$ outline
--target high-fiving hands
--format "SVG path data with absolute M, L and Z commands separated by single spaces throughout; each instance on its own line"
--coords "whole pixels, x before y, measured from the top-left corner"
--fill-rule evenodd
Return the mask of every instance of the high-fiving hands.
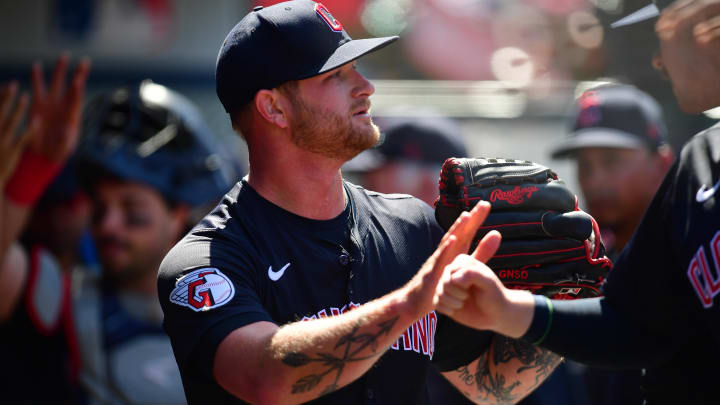
M 460 257 L 474 257 L 478 260 L 486 260 L 494 254 L 500 243 L 500 236 L 497 232 L 487 235 L 479 244 L 471 256 L 467 255 L 474 237 L 490 211 L 490 204 L 486 202 L 479 202 L 471 211 L 463 212 L 445 234 L 434 253 L 430 256 L 413 279 L 406 285 L 408 300 L 417 312 L 416 316 L 421 316 L 434 309 L 433 300 L 438 284 L 449 265 Z
M 510 337 L 520 337 L 527 331 L 533 316 L 534 301 L 532 295 L 526 291 L 507 289 L 489 267 L 484 264 L 495 254 L 502 238 L 496 230 L 485 235 L 471 255 L 461 253 L 468 251 L 469 244 L 455 247 L 465 249 L 454 255 L 454 259 L 445 266 L 441 279 L 437 285 L 433 303 L 438 311 L 452 317 L 455 321 L 477 329 L 492 330 Z M 482 212 L 489 211 L 489 203 L 483 202 L 477 205 L 483 204 Z M 453 228 L 464 224 L 456 222 Z M 485 212 L 483 219 L 487 216 Z

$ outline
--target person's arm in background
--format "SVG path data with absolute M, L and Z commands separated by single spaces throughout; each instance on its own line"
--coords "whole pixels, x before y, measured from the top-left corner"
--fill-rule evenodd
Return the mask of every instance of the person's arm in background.
M 18 161 L 28 142 L 37 133 L 38 119 L 30 121 L 21 132 L 20 126 L 29 102 L 29 96 L 23 92 L 15 104 L 19 86 L 17 82 L 14 81 L 3 86 L 0 90 L 0 190 L 3 190 L 8 179 L 14 172 Z M 27 266 L 27 257 L 17 243 L 13 243 L 0 258 L 0 283 L 5 294 L 5 298 L 0 305 L 0 320 L 4 319 L 19 298 L 22 286 L 25 280 L 25 270 Z M 0 198 L 0 211 L 4 212 L 5 198 L 3 194 Z M 6 224 L 4 218 L 0 218 L 0 229 L 6 229 Z
M 0 306 L 0 321 L 6 319 L 20 295 L 27 273 L 27 255 L 16 242 L 21 233 L 34 204 L 74 150 L 77 143 L 86 82 L 90 66 L 89 60 L 79 61 L 69 85 L 64 81 L 70 58 L 63 54 L 56 64 L 49 89 L 45 84 L 41 66 L 37 62 L 32 69 L 33 97 L 27 127 L 19 138 L 15 135 L 27 103 L 27 95 L 22 95 L 15 110 L 11 109 L 18 85 L 9 85 L 0 101 L 2 141 L 11 146 L 3 148 L 3 155 L 0 202 L 0 278 L 0 293 L 7 297 Z
M 320 397 L 354 381 L 367 371 L 408 326 L 433 309 L 432 298 L 437 284 L 446 266 L 457 255 L 468 250 L 476 231 L 489 212 L 490 204 L 478 204 L 474 210 L 461 216 L 440 243 L 439 247 L 418 272 L 405 286 L 380 298 L 338 316 L 308 321 L 299 321 L 280 327 L 270 322 L 255 322 L 234 330 L 221 341 L 214 358 L 213 374 L 218 384 L 234 395 L 251 403 L 270 404 L 301 403 Z M 486 259 L 493 255 L 499 244 L 498 234 L 485 238 L 476 251 L 477 259 Z

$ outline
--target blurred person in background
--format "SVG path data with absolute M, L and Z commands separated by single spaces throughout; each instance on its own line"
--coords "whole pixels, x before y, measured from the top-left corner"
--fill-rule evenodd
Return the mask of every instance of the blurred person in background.
M 53 372 L 77 382 L 78 390 L 71 401 L 80 403 L 157 404 L 183 404 L 185 400 L 181 382 L 168 339 L 161 326 L 162 318 L 155 287 L 156 270 L 164 254 L 187 230 L 191 209 L 219 198 L 235 179 L 235 174 L 193 105 L 174 91 L 150 82 L 143 82 L 140 86 L 124 87 L 102 94 L 90 102 L 84 113 L 82 136 L 74 159 L 92 206 L 91 228 L 102 269 L 100 273 L 75 269 L 71 275 L 62 271 L 60 261 L 49 251 L 37 245 L 19 254 L 26 262 L 3 270 L 2 276 L 15 275 L 21 282 L 3 285 L 6 293 L 18 298 L 3 327 L 8 330 L 9 345 L 36 350 L 31 339 L 53 330 L 59 337 L 53 351 L 71 359 Z M 44 364 L 37 364 L 24 375 L 46 369 Z M 23 349 L 14 361 L 22 363 L 27 355 Z M 14 393 L 23 404 L 27 397 L 15 389 Z M 43 395 L 41 389 L 33 395 Z
M 667 132 L 661 109 L 657 102 L 647 94 L 632 86 L 626 85 L 605 85 L 584 92 L 576 102 L 571 120 L 571 131 L 568 138 L 554 148 L 552 158 L 571 158 L 576 161 L 578 179 L 588 212 L 598 221 L 610 258 L 615 259 L 632 235 L 659 186 L 674 160 L 674 154 L 667 141 Z
M 91 213 L 91 202 L 79 179 L 75 159 L 71 158 L 65 166 L 44 192 L 33 209 L 20 239 L 22 245 L 27 249 L 38 245 L 48 250 L 56 259 L 64 272 L 70 272 L 77 264 L 88 270 L 98 271 L 97 255 L 89 228 Z
M 596 218 L 611 259 L 615 260 L 634 232 L 674 159 L 673 152 L 667 141 L 667 131 L 663 119 L 661 108 L 653 98 L 633 86 L 612 84 L 585 91 L 576 101 L 571 119 L 571 131 L 568 138 L 554 148 L 552 158 L 571 158 L 577 162 L 577 175 L 588 212 Z M 640 370 L 627 370 L 617 371 L 585 367 L 577 363 L 569 362 L 585 378 L 589 403 L 593 405 L 628 404 L 638 404 L 642 402 L 640 387 Z
M 24 130 L 19 129 L 23 114 L 30 103 L 30 97 L 23 93 L 15 104 L 20 85 L 15 81 L 3 87 L 0 99 L 0 135 L 2 139 L 0 181 L 3 191 L 0 195 L 0 287 L 4 298 L 0 304 L 0 329 L 5 361 L 0 377 L 5 402 L 21 404 L 52 403 L 71 403 L 76 396 L 75 380 L 78 363 L 68 348 L 69 316 L 68 298 L 69 274 L 61 272 L 56 265 L 51 273 L 39 269 L 48 267 L 42 249 L 34 249 L 31 255 L 18 244 L 17 240 L 34 205 L 44 189 L 55 177 L 74 148 L 77 142 L 86 79 L 89 72 L 89 61 L 79 62 L 69 83 L 64 80 L 70 59 L 63 54 L 56 65 L 49 88 L 45 84 L 41 65 L 37 62 L 32 69 L 32 103 Z M 46 286 L 53 290 L 47 293 L 38 292 L 40 286 Z

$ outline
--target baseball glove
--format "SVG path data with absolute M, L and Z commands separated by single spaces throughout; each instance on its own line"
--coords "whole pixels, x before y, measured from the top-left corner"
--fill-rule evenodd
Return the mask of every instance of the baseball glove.
M 439 186 L 440 194 L 435 205 L 435 215 L 439 224 L 447 231 L 461 212 L 469 210 L 480 200 L 491 202 L 491 212 L 475 237 L 475 245 L 488 231 L 497 230 L 502 234 L 502 242 L 496 254 L 487 264 L 508 288 L 524 289 L 555 299 L 572 299 L 600 296 L 599 287 L 613 264 L 606 256 L 596 221 L 588 214 L 578 209 L 576 197 L 551 169 L 532 162 L 506 159 L 468 159 L 452 158 L 445 161 L 441 171 Z

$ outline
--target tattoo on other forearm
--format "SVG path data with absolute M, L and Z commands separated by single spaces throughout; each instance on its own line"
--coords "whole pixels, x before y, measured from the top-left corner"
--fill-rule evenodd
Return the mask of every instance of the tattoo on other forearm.
M 474 378 L 469 369 L 467 365 L 459 367 L 456 371 L 460 373 L 460 378 L 465 384 L 469 386 L 473 385 L 474 382 Z
M 509 362 L 514 359 L 519 360 L 522 365 L 517 369 L 517 373 L 529 370 L 535 370 L 535 381 L 533 386 L 523 390 L 523 393 L 540 384 L 554 369 L 561 360 L 561 357 L 549 351 L 538 348 L 530 344 L 501 336 L 497 336 L 492 351 L 492 369 L 496 369 L 499 364 Z M 491 370 L 489 357 L 487 351 L 478 359 L 476 369 L 472 375 L 468 366 L 463 366 L 457 369 L 460 379 L 468 386 L 475 385 L 476 391 L 473 395 L 467 395 L 481 402 L 487 401 L 501 403 L 512 403 L 518 399 L 522 393 L 516 393 L 512 391 L 520 385 L 519 381 L 508 382 L 503 374 Z
M 509 338 L 504 336 L 498 336 L 494 349 L 493 357 L 495 365 L 507 362 L 514 358 L 518 359 L 523 365 L 517 369 L 518 373 L 528 370 L 535 370 L 535 380 L 534 387 L 540 384 L 545 378 L 551 374 L 562 359 L 562 357 L 545 349 L 540 348 L 526 342 Z
M 282 358 L 283 363 L 292 367 L 300 367 L 314 362 L 319 363 L 326 367 L 323 371 L 302 377 L 295 382 L 292 387 L 292 393 L 295 394 L 307 392 L 317 387 L 324 377 L 329 374 L 335 372 L 335 379 L 322 391 L 320 395 L 331 393 L 339 388 L 338 383 L 346 364 L 369 359 L 377 355 L 378 343 L 378 338 L 384 335 L 388 335 L 399 318 L 397 316 L 378 324 L 378 330 L 374 333 L 357 333 L 363 323 L 360 319 L 354 326 L 351 332 L 339 338 L 335 345 L 334 350 L 340 349 L 340 355 L 333 353 L 319 352 L 313 357 L 301 352 L 294 352 L 286 353 Z M 369 347 L 372 355 L 359 356 L 359 353 Z

